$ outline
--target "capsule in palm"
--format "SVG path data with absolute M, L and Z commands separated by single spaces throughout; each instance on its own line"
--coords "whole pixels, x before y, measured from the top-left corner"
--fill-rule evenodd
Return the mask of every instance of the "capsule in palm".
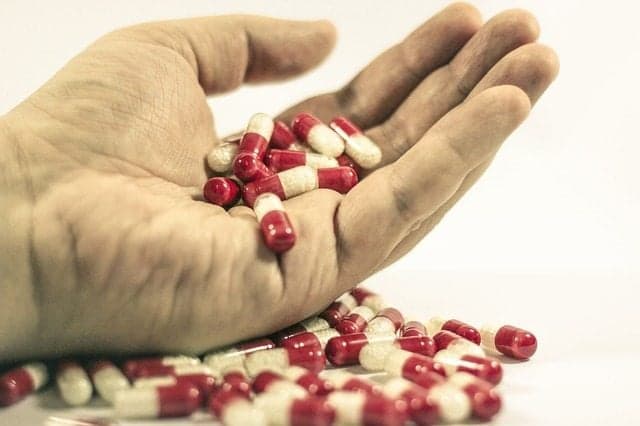
M 341 155 L 344 151 L 344 143 L 340 136 L 329 127 L 316 117 L 309 113 L 300 113 L 294 117 L 291 127 L 295 135 L 301 140 L 305 142 L 309 145 L 316 151 L 330 157 L 335 158 Z
M 206 182 L 203 188 L 203 197 L 209 202 L 225 208 L 233 206 L 239 201 L 241 194 L 240 184 L 233 179 L 225 177 L 213 177 Z
M 238 153 L 233 162 L 233 170 L 235 175 L 244 182 L 247 182 L 266 177 L 270 173 L 262 161 L 268 148 L 270 139 L 272 135 L 274 127 L 273 120 L 268 115 L 261 113 L 257 113 L 252 116 L 240 141 Z
M 272 251 L 276 253 L 282 253 L 292 248 L 296 240 L 296 235 L 288 215 L 279 197 L 272 193 L 263 193 L 256 198 L 253 207 L 257 220 L 259 224 L 265 245 Z
M 366 169 L 370 169 L 379 164 L 382 158 L 382 154 L 380 149 L 370 138 L 366 136 L 358 126 L 345 117 L 337 117 L 330 122 L 330 126 L 335 132 L 341 136 L 345 143 L 345 153 L 359 165 Z

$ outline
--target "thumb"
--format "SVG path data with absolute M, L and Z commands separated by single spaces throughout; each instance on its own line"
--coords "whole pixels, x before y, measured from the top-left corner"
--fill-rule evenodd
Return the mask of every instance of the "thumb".
M 222 93 L 238 87 L 244 82 L 252 83 L 279 80 L 302 73 L 318 65 L 328 54 L 334 46 L 336 36 L 334 26 L 327 21 L 294 21 L 255 16 L 237 15 L 228 15 L 149 23 L 126 28 L 113 33 L 110 37 L 123 37 L 127 39 L 163 46 L 173 50 L 183 57 L 193 69 L 206 94 Z

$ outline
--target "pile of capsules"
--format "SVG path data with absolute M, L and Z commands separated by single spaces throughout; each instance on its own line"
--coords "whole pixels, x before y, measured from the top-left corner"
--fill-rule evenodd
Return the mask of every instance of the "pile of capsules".
M 266 114 L 258 113 L 251 117 L 244 133 L 239 137 L 231 137 L 213 149 L 207 157 L 208 166 L 219 176 L 209 179 L 204 186 L 203 195 L 207 201 L 225 208 L 230 208 L 242 200 L 245 205 L 253 208 L 260 226 L 265 244 L 272 252 L 281 253 L 287 251 L 295 244 L 295 232 L 282 204 L 283 200 L 320 188 L 331 189 L 341 193 L 346 193 L 357 184 L 362 169 L 371 169 L 381 162 L 381 152 L 378 146 L 353 123 L 345 117 L 337 117 L 327 125 L 309 113 L 301 113 L 295 116 L 290 129 L 283 121 L 275 121 Z
M 490 420 L 501 409 L 501 399 L 495 388 L 502 378 L 502 368 L 499 360 L 485 356 L 485 351 L 520 360 L 529 358 L 537 349 L 537 339 L 529 332 L 511 325 L 474 327 L 458 320 L 433 317 L 425 323 L 405 319 L 400 311 L 386 305 L 379 295 L 359 287 L 340 297 L 320 314 L 272 335 L 210 352 L 203 359 L 185 356 L 129 359 L 118 363 L 105 359 L 88 362 L 83 366 L 79 361 L 59 361 L 55 369 L 56 383 L 61 398 L 72 407 L 89 403 L 95 388 L 99 396 L 114 407 L 112 419 L 178 417 L 190 416 L 205 406 L 213 418 L 226 425 L 300 425 L 326 426 L 333 425 L 426 425 L 457 422 L 473 417 L 480 421 Z M 11 405 L 47 384 L 48 370 L 43 363 L 35 362 L 10 370 L 0 377 L 0 406 Z M 355 370 L 381 373 L 371 378 L 348 371 L 354 368 L 335 368 L 360 365 Z

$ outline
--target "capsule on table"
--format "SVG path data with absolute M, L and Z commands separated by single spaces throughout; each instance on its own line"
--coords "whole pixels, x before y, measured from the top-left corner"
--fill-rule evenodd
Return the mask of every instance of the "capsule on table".
M 463 355 L 447 350 L 442 350 L 435 354 L 433 359 L 442 365 L 447 375 L 450 376 L 457 372 L 467 372 L 477 377 L 495 385 L 501 381 L 503 373 L 502 367 L 499 361 L 495 359 L 483 357 L 479 357 L 474 355 Z
M 213 177 L 206 182 L 203 188 L 203 195 L 206 201 L 225 208 L 233 206 L 239 201 L 241 194 L 240 185 L 233 179 L 225 177 Z
M 366 169 L 370 169 L 379 164 L 382 158 L 382 153 L 378 145 L 373 142 L 370 138 L 365 135 L 359 127 L 345 117 L 336 117 L 330 122 L 330 126 L 337 134 L 341 136 L 345 144 L 345 153 L 354 160 L 357 164 Z
M 378 311 L 374 317 L 369 321 L 365 329 L 366 332 L 379 333 L 383 333 L 390 332 L 395 333 L 402 325 L 404 321 L 404 317 L 400 311 L 392 307 L 388 307 Z
M 522 360 L 530 358 L 537 351 L 537 339 L 532 333 L 523 329 L 509 325 L 497 326 L 499 325 L 485 325 L 479 330 L 482 337 L 482 346 L 492 351 L 501 353 L 506 356 L 516 359 Z
M 167 387 L 174 386 L 179 384 L 188 383 L 195 385 L 200 392 L 201 401 L 205 402 L 216 388 L 216 379 L 212 374 L 195 372 L 190 374 L 145 377 L 138 379 L 133 383 L 134 387 L 157 387 L 162 386 Z
M 307 332 L 295 335 L 288 339 L 282 341 L 280 346 L 285 347 L 289 347 L 300 348 L 304 347 L 311 348 L 318 348 L 324 351 L 328 341 L 335 337 L 341 335 L 334 329 L 331 328 L 314 332 Z
M 253 207 L 258 223 L 259 223 L 265 245 L 273 252 L 278 253 L 282 253 L 292 248 L 296 240 L 296 235 L 287 213 L 279 197 L 272 193 L 263 193 L 256 198 Z
M 97 360 L 90 363 L 88 370 L 94 386 L 97 392 L 103 400 L 112 403 L 116 392 L 130 387 L 130 383 L 126 377 L 122 372 L 115 364 L 108 360 Z
M 87 404 L 91 399 L 93 391 L 93 385 L 88 375 L 82 366 L 78 362 L 66 360 L 58 363 L 56 370 L 56 384 L 59 393 L 63 401 L 71 406 L 79 406 Z
M 406 405 L 407 412 L 412 421 L 417 425 L 421 426 L 426 425 L 431 425 L 437 422 L 439 418 L 439 407 L 432 402 L 428 397 L 428 391 L 425 389 L 405 379 L 397 377 L 387 381 L 382 388 L 383 394 L 388 398 L 394 401 L 403 401 Z
M 315 316 L 306 319 L 282 330 L 276 333 L 272 336 L 274 341 L 279 345 L 284 341 L 297 335 L 309 332 L 314 332 L 327 329 L 331 327 L 328 321 L 319 317 Z
M 188 416 L 195 412 L 200 406 L 201 398 L 200 392 L 196 386 L 190 383 L 182 383 L 174 386 L 162 387 L 141 387 L 122 390 L 118 391 L 115 395 L 114 406 L 116 417 L 134 419 L 174 417 L 183 417 Z
M 233 162 L 239 151 L 239 147 L 237 142 L 223 142 L 212 149 L 207 156 L 207 163 L 214 172 L 221 173 L 226 173 L 232 170 Z
M 479 346 L 472 342 L 450 331 L 443 330 L 436 333 L 433 338 L 437 346 L 438 350 L 448 350 L 463 355 L 485 356 L 484 350 Z
M 500 411 L 501 405 L 501 399 L 499 395 L 492 385 L 466 372 L 458 372 L 450 376 L 447 382 L 455 386 L 464 392 L 468 397 L 471 403 L 473 415 L 478 418 L 485 420 L 489 420 Z
M 299 348 L 293 347 L 283 347 L 252 353 L 245 360 L 245 366 L 248 373 L 253 378 L 262 371 L 270 369 L 279 369 L 281 370 L 293 365 L 301 366 L 313 372 L 317 373 L 323 369 L 326 363 L 326 358 L 321 348 L 311 348 L 303 347 Z
M 377 395 L 381 395 L 380 385 L 364 377 L 342 370 L 333 370 L 329 371 L 325 370 L 324 377 L 331 383 L 335 390 L 339 390 L 351 392 L 361 392 L 366 394 Z
M 271 192 L 277 195 L 280 199 L 284 200 L 319 188 L 330 189 L 342 193 L 348 192 L 351 188 L 357 184 L 358 178 L 353 169 L 346 167 L 340 167 L 321 169 L 314 169 L 308 166 L 299 166 L 246 184 L 243 188 L 243 199 L 246 205 L 251 206 L 253 205 L 257 196 L 263 193 Z
M 299 385 L 288 380 L 281 374 L 271 370 L 264 370 L 255 376 L 252 385 L 253 393 L 260 394 L 265 392 L 282 394 L 294 397 L 305 397 L 309 393 Z
M 368 323 L 375 315 L 373 310 L 366 306 L 357 306 L 338 322 L 335 328 L 341 334 L 350 334 L 362 332 L 367 327 Z
M 279 120 L 274 121 L 274 126 L 269 145 L 274 148 L 282 150 L 286 150 L 291 148 L 297 141 L 296 137 L 287 124 Z
M 46 366 L 40 362 L 33 362 L 11 369 L 0 376 L 0 406 L 9 406 L 18 402 L 32 393 L 37 391 L 47 384 L 49 377 Z
M 264 413 L 269 424 L 283 426 L 331 426 L 335 424 L 335 411 L 327 402 L 325 398 L 312 396 L 294 397 L 281 394 L 268 393 L 264 393 L 256 396 L 254 403 L 257 408 Z
M 322 396 L 334 391 L 334 387 L 332 383 L 318 376 L 319 375 L 304 368 L 297 366 L 292 366 L 282 371 L 282 375 L 288 380 L 295 383 L 300 386 L 312 395 Z
M 373 395 L 357 392 L 336 391 L 328 395 L 326 399 L 330 407 L 334 408 L 335 414 L 335 424 L 362 425 L 372 425 L 399 426 L 404 425 L 407 420 L 407 416 L 406 412 L 399 409 L 392 401 L 385 397 L 377 395 Z
M 226 369 L 230 367 L 243 367 L 244 360 L 248 354 L 258 351 L 263 350 L 271 349 L 275 347 L 275 343 L 270 339 L 264 338 L 247 341 L 236 345 L 223 348 L 207 353 L 204 357 L 204 363 L 216 372 L 221 373 Z
M 294 117 L 291 126 L 294 133 L 299 139 L 305 142 L 309 145 L 316 151 L 330 157 L 335 158 L 341 155 L 344 151 L 345 145 L 341 137 L 328 126 L 316 117 L 309 113 L 300 113 Z
M 220 389 L 213 394 L 209 402 L 209 411 L 226 426 L 265 426 L 268 424 L 263 412 L 251 403 L 249 396 L 233 390 L 226 390 Z
M 357 306 L 357 302 L 351 294 L 345 293 L 337 299 L 322 312 L 318 316 L 328 322 L 330 327 L 335 327 L 339 321 L 353 309 Z
M 219 388 L 226 391 L 232 391 L 240 393 L 249 397 L 251 393 L 251 382 L 244 367 L 230 367 L 222 371 L 222 380 Z
M 478 345 L 480 344 L 481 338 L 479 331 L 470 325 L 461 321 L 454 319 L 446 319 L 442 317 L 433 317 L 428 320 L 427 328 L 431 336 L 441 330 L 449 331 L 458 335 Z
M 137 378 L 158 376 L 173 375 L 178 376 L 190 374 L 211 374 L 212 370 L 208 366 L 200 364 L 194 365 L 153 365 L 141 366 L 136 369 L 133 376 L 127 376 L 132 381 Z
M 422 377 L 427 373 L 436 373 L 445 377 L 445 371 L 443 367 L 440 363 L 429 357 L 400 349 L 394 348 L 387 356 L 384 361 L 384 371 L 395 377 L 402 377 L 415 383 L 421 384 Z
M 158 366 L 196 365 L 201 363 L 198 358 L 184 355 L 177 355 L 175 356 L 154 357 L 131 359 L 126 361 L 123 365 L 123 371 L 126 376 L 131 379 L 136 377 L 136 370 L 140 368 L 152 368 Z
M 329 362 L 337 366 L 353 365 L 358 363 L 361 350 L 367 345 L 371 345 L 388 344 L 388 352 L 394 347 L 432 357 L 435 353 L 435 345 L 432 339 L 427 336 L 421 336 L 399 337 L 392 333 L 381 333 L 377 334 L 367 333 L 355 333 L 353 334 L 343 335 L 330 339 L 325 349 L 325 353 Z M 380 370 L 383 364 L 380 364 Z
M 406 321 L 402 326 L 399 331 L 399 335 L 402 337 L 423 336 L 428 336 L 426 328 L 422 322 L 418 321 Z
M 359 305 L 370 307 L 375 313 L 383 309 L 387 306 L 385 302 L 381 296 L 362 287 L 357 287 L 351 290 L 350 294 L 355 298 Z
M 266 154 L 264 162 L 267 167 L 274 172 L 278 172 L 305 165 L 315 169 L 339 167 L 338 161 L 334 158 L 320 154 L 309 152 L 271 149 Z

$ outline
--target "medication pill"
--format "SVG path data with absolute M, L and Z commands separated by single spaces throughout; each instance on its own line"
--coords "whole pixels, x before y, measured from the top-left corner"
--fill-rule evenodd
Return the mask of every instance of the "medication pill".
M 215 372 L 221 373 L 226 369 L 230 367 L 243 367 L 244 361 L 247 355 L 257 351 L 271 349 L 275 347 L 275 343 L 270 339 L 264 338 L 247 341 L 236 345 L 223 348 L 207 353 L 204 357 L 204 363 Z
M 329 127 L 316 117 L 309 113 L 300 113 L 294 117 L 291 126 L 294 134 L 301 140 L 305 142 L 309 145 L 316 151 L 330 157 L 335 158 L 341 155 L 344 151 L 345 145 L 340 136 Z
M 433 335 L 440 330 L 446 330 L 456 334 L 478 345 L 480 344 L 481 338 L 479 331 L 470 325 L 455 319 L 447 319 L 440 317 L 433 317 L 428 321 L 427 328 L 432 336 Z
M 404 317 L 400 311 L 392 307 L 388 307 L 381 310 L 369 321 L 365 329 L 366 332 L 378 333 L 391 332 L 395 333 L 402 325 L 404 321 Z
M 334 391 L 334 387 L 332 383 L 318 376 L 319 375 L 304 368 L 297 366 L 292 366 L 282 371 L 283 376 L 290 381 L 295 383 L 304 389 L 310 394 L 313 395 L 322 396 Z
M 452 332 L 445 330 L 443 330 L 436 333 L 433 337 L 438 350 L 448 350 L 462 355 L 465 354 L 473 355 L 482 357 L 485 356 L 484 350 L 479 346 L 472 342 Z
M 289 347 L 285 347 L 251 353 L 245 360 L 245 366 L 248 373 L 251 377 L 255 377 L 259 373 L 264 370 L 271 369 L 284 369 L 290 366 L 295 365 L 306 368 L 313 372 L 317 373 L 323 369 L 326 363 L 326 359 L 322 349 L 302 347 L 301 348 Z
M 127 360 L 123 365 L 123 371 L 126 376 L 130 378 L 136 378 L 136 370 L 142 367 L 166 366 L 183 365 L 193 365 L 200 364 L 200 360 L 194 357 L 182 355 L 175 356 L 153 357 Z
M 240 393 L 249 397 L 251 393 L 251 382 L 244 367 L 231 367 L 222 372 L 222 381 L 219 388 L 226 391 L 232 391 Z
M 484 420 L 488 420 L 498 413 L 501 407 L 501 399 L 499 395 L 492 385 L 466 372 L 456 372 L 448 380 L 449 383 L 463 391 L 468 397 L 471 403 L 472 411 L 474 416 Z
M 211 374 L 212 370 L 208 366 L 200 364 L 194 365 L 147 365 L 138 367 L 135 371 L 134 375 L 129 377 L 130 380 L 143 377 L 147 377 L 171 375 L 179 376 L 189 374 Z
M 330 407 L 334 408 L 335 414 L 335 424 L 362 425 L 375 425 L 396 426 L 404 425 L 407 419 L 407 415 L 405 411 L 399 409 L 392 401 L 385 397 L 377 395 L 373 395 L 357 392 L 336 391 L 328 395 L 326 399 Z
M 427 331 L 425 326 L 419 321 L 406 321 L 402 326 L 399 331 L 399 335 L 402 337 L 421 336 L 427 336 Z
M 261 113 L 257 113 L 252 116 L 242 137 L 239 144 L 239 151 L 233 162 L 233 173 L 240 179 L 245 182 L 261 179 L 271 174 L 262 161 L 268 148 L 270 139 L 274 128 L 273 120 L 268 115 Z
M 295 136 L 287 124 L 281 121 L 277 120 L 274 122 L 274 126 L 269 145 L 274 148 L 282 150 L 287 150 L 298 141 Z
M 213 177 L 206 182 L 203 188 L 203 194 L 205 199 L 209 202 L 225 208 L 233 206 L 240 200 L 241 192 L 239 184 L 233 179 L 225 177 Z
M 114 402 L 114 409 L 117 417 L 122 418 L 138 419 L 149 418 L 180 417 L 189 416 L 199 408 L 201 398 L 199 390 L 195 385 L 187 383 L 166 387 L 143 387 L 127 389 L 116 392 Z
M 297 397 L 301 398 L 307 396 L 308 392 L 299 385 L 288 380 L 282 375 L 272 370 L 264 370 L 255 376 L 252 385 L 253 392 L 257 394 L 266 392 L 283 394 L 292 397 Z
M 362 177 L 363 173 L 361 167 L 356 164 L 350 157 L 345 154 L 343 154 L 336 159 L 338 162 L 339 166 L 349 167 L 353 169 L 356 173 L 358 177 Z
M 14 404 L 40 389 L 47 384 L 49 377 L 46 366 L 40 362 L 34 362 L 19 366 L 6 372 L 0 376 L 0 406 L 8 406 Z
M 335 329 L 331 328 L 314 332 L 307 332 L 296 335 L 288 339 L 282 341 L 281 346 L 286 347 L 302 348 L 303 347 L 325 349 L 328 341 L 333 338 L 340 335 Z
M 339 167 L 338 161 L 334 158 L 315 153 L 300 151 L 292 151 L 271 149 L 266 154 L 264 162 L 269 169 L 274 172 L 278 172 L 305 165 L 315 169 Z
M 325 349 L 325 353 L 327 358 L 332 364 L 337 366 L 352 365 L 358 363 L 360 352 L 363 347 L 369 344 L 389 344 L 390 348 L 394 347 L 427 356 L 432 356 L 436 353 L 436 348 L 432 339 L 427 336 L 396 337 L 392 332 L 374 334 L 373 333 L 356 333 L 335 337 L 329 340 Z
M 482 337 L 482 346 L 492 351 L 501 353 L 506 356 L 521 360 L 530 358 L 535 352 L 537 348 L 537 339 L 532 333 L 520 328 L 509 325 L 498 326 L 496 325 L 485 325 L 479 330 Z
M 251 206 L 253 205 L 257 196 L 263 193 L 270 192 L 275 194 L 282 200 L 286 199 L 320 188 L 331 189 L 341 193 L 347 193 L 358 181 L 356 173 L 351 169 L 347 167 L 340 167 L 321 169 L 314 169 L 308 166 L 299 166 L 247 184 L 243 187 L 243 199 L 246 205 Z
M 292 337 L 303 333 L 312 332 L 323 330 L 330 328 L 330 325 L 328 321 L 322 318 L 314 316 L 297 323 L 278 332 L 273 335 L 273 339 L 279 346 L 283 341 Z
M 264 393 L 257 396 L 254 403 L 266 416 L 268 423 L 272 425 L 287 426 L 331 426 L 335 424 L 335 412 L 333 408 L 329 406 L 325 398 L 310 396 L 295 398 L 280 394 Z
M 432 358 L 422 355 L 414 353 L 397 348 L 393 348 L 388 354 L 385 359 L 383 368 L 386 372 L 395 377 L 402 377 L 415 383 L 420 384 L 421 376 L 426 373 L 433 372 L 445 376 L 445 371 L 443 366 Z
M 58 363 L 56 370 L 56 386 L 61 397 L 69 406 L 79 406 L 87 404 L 91 399 L 93 391 L 93 386 L 89 377 L 81 365 L 74 361 L 65 360 Z
M 333 386 L 337 390 L 353 392 L 362 392 L 366 394 L 379 395 L 381 394 L 380 387 L 378 384 L 361 376 L 356 375 L 343 370 L 330 370 L 332 371 L 325 370 L 326 374 L 324 376 Z
M 471 416 L 472 410 L 471 402 L 466 394 L 457 387 L 447 382 L 443 383 L 437 384 L 428 389 L 428 394 L 427 398 L 438 407 L 438 411 L 440 415 L 440 419 L 444 422 L 449 423 L 458 423 L 467 419 Z
M 134 387 L 148 387 L 169 386 L 173 386 L 184 383 L 190 383 L 196 386 L 200 392 L 200 395 L 202 402 L 206 401 L 215 389 L 216 387 L 216 379 L 211 373 L 192 373 L 173 376 L 160 376 L 146 377 L 138 379 L 134 382 Z
M 372 319 L 375 315 L 374 311 L 365 306 L 357 306 L 338 322 L 335 328 L 341 334 L 350 334 L 362 332 L 367 327 L 368 321 Z
M 441 350 L 434 356 L 434 360 L 442 365 L 447 375 L 450 376 L 457 372 L 467 372 L 477 377 L 495 385 L 501 381 L 503 373 L 501 364 L 497 360 L 490 358 L 480 357 L 473 355 L 463 355 L 447 350 Z
M 223 142 L 212 149 L 207 156 L 207 163 L 214 172 L 221 173 L 226 173 L 232 170 L 233 162 L 239 151 L 239 146 L 237 142 Z
M 345 153 L 359 165 L 366 169 L 370 169 L 379 164 L 382 158 L 382 153 L 380 149 L 370 138 L 365 135 L 359 127 L 345 117 L 337 117 L 330 122 L 330 126 L 337 134 L 341 136 L 345 143 Z
M 249 182 L 266 178 L 267 177 L 273 175 L 273 173 L 262 161 L 256 154 L 248 152 L 241 152 L 234 158 L 233 168 L 233 172 L 238 178 L 244 182 Z
M 265 245 L 272 251 L 276 253 L 282 253 L 292 248 L 296 240 L 296 235 L 289 218 L 279 197 L 272 193 L 263 193 L 256 198 L 253 208 L 262 233 Z
M 224 390 L 220 389 L 213 394 L 209 402 L 209 411 L 226 426 L 266 426 L 268 423 L 263 411 L 258 408 L 251 403 L 248 396 L 233 390 Z
M 130 383 L 126 377 L 118 367 L 110 361 L 105 359 L 93 361 L 89 365 L 88 371 L 97 392 L 103 400 L 112 403 L 116 392 L 130 387 Z
M 431 425 L 437 422 L 439 418 L 439 408 L 429 399 L 427 390 L 403 378 L 393 378 L 385 383 L 382 389 L 384 395 L 393 401 L 401 401 L 405 403 L 407 412 L 416 425 Z
M 351 295 L 355 298 L 359 305 L 370 307 L 375 313 L 381 310 L 387 306 L 382 297 L 381 296 L 366 289 L 362 287 L 357 287 L 351 290 Z
M 335 327 L 340 320 L 353 309 L 357 306 L 357 302 L 350 293 L 345 293 L 337 299 L 322 312 L 318 316 L 327 321 L 330 327 Z

